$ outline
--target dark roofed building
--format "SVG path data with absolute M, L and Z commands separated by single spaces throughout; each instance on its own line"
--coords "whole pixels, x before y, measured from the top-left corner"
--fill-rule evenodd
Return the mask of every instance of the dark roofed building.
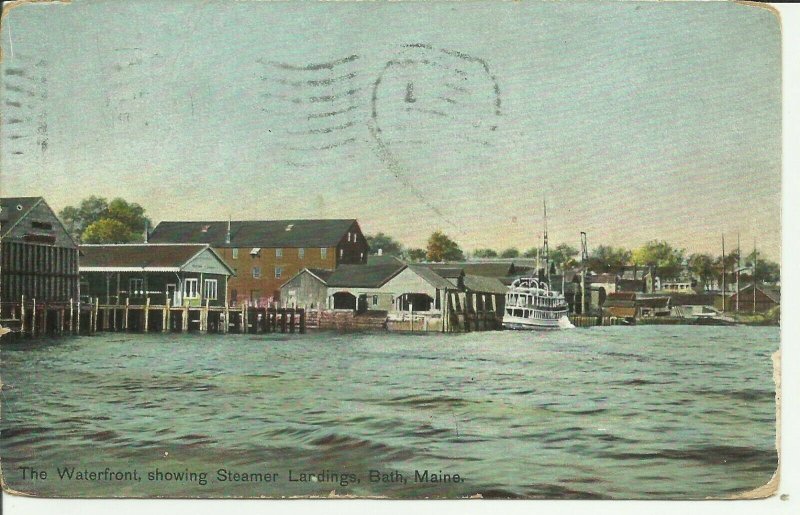
M 353 219 L 322 219 L 316 220 L 205 221 L 199 222 L 165 221 L 158 224 L 148 239 L 153 243 L 196 243 L 207 244 L 214 248 L 237 274 L 229 282 L 229 298 L 233 304 L 267 305 L 281 299 L 281 285 L 304 269 L 317 270 L 333 270 L 342 265 L 362 265 L 366 263 L 369 247 L 357 221 Z
M 738 308 L 740 312 L 752 312 L 763 313 L 780 305 L 780 290 L 761 284 L 755 285 L 755 296 L 754 293 L 754 284 L 748 284 L 726 300 L 727 310 L 732 311 L 736 309 L 738 298 Z
M 66 303 L 78 300 L 78 253 L 77 246 L 54 212 L 42 197 L 0 197 L 0 299 L 3 303 L 2 318 L 8 318 L 10 309 L 25 297 L 26 301 L 35 300 L 39 303 Z
M 202 244 L 111 244 L 107 245 L 80 245 L 81 259 L 80 268 L 82 287 L 81 295 L 87 300 L 95 298 L 106 304 L 123 304 L 127 301 L 133 304 L 144 304 L 149 297 L 153 304 L 164 304 L 168 302 L 174 306 L 201 306 L 207 303 L 212 306 L 224 306 L 227 282 L 233 271 L 210 246 Z

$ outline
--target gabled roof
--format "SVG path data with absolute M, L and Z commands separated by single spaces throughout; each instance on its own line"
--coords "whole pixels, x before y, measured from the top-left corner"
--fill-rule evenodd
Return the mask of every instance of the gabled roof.
M 411 265 L 408 265 L 408 268 L 413 271 L 432 286 L 438 289 L 453 289 L 457 286 L 446 278 L 439 275 L 438 270 L 432 269 L 430 265 L 422 264 L 415 264 Z
M 0 236 L 4 235 L 21 219 L 34 207 L 40 202 L 43 201 L 43 197 L 5 197 L 0 199 Z
M 484 293 L 503 294 L 508 292 L 509 288 L 501 282 L 498 278 L 492 277 L 487 277 L 471 275 L 464 275 L 464 284 L 467 291 Z
M 780 291 L 776 289 L 760 284 L 756 288 L 771 300 L 779 305 L 780 302 Z M 748 285 L 743 287 L 738 292 L 743 295 L 754 288 L 752 283 Z M 733 299 L 738 294 L 734 293 L 732 297 Z
M 310 220 L 287 220 L 231 221 L 231 242 L 226 244 L 228 221 L 162 221 L 155 227 L 148 240 L 153 243 L 198 243 L 207 244 L 217 247 L 241 247 L 288 248 L 325 247 L 334 246 L 342 240 L 356 220 L 352 219 L 314 219 Z
M 328 276 L 326 283 L 331 287 L 347 287 L 378 288 L 380 287 L 406 268 L 406 264 L 396 258 L 386 259 L 388 260 L 364 264 L 349 264 L 341 265 Z
M 451 270 L 458 269 L 463 270 L 465 274 L 488 277 L 504 277 L 512 274 L 517 268 L 513 262 L 446 262 L 442 263 L 427 263 L 426 266 L 438 272 L 441 270 Z
M 124 271 L 178 272 L 185 268 L 195 257 L 204 252 L 210 252 L 232 276 L 234 271 L 207 245 L 179 244 L 108 244 L 86 245 L 80 245 L 80 264 L 79 268 L 81 272 L 106 271 L 104 272 Z

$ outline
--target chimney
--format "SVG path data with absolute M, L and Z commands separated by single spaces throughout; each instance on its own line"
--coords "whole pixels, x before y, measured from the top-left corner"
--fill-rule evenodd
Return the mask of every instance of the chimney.
M 143 230 L 144 243 L 149 243 L 149 231 L 148 222 L 146 219 L 144 222 L 144 232 Z
M 383 254 L 382 248 L 379 248 L 377 251 L 377 255 L 380 256 L 384 255 Z
M 231 221 L 229 216 L 229 219 L 227 223 L 227 227 L 226 232 L 225 241 L 226 245 L 231 243 Z

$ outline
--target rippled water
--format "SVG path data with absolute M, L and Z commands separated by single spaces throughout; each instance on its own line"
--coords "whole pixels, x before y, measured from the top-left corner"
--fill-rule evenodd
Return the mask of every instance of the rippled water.
M 501 332 L 454 335 L 341 334 L 273 335 L 165 335 L 117 334 L 4 345 L 0 354 L 3 385 L 0 459 L 6 481 L 12 489 L 44 495 L 89 496 L 273 496 L 345 494 L 399 497 L 458 497 L 479 493 L 486 497 L 575 498 L 696 498 L 731 495 L 767 483 L 776 468 L 774 388 L 771 355 L 780 345 L 778 328 L 665 326 L 639 326 L 548 332 Z M 86 481 L 58 479 L 57 469 L 73 466 L 77 469 L 138 471 L 143 481 Z M 278 473 L 277 482 L 221 482 L 216 473 L 220 468 L 238 472 Z M 154 470 L 208 472 L 207 482 L 170 480 L 149 481 L 146 474 Z M 465 481 L 445 484 L 414 483 L 414 469 L 459 474 Z M 402 472 L 408 482 L 369 483 L 370 469 Z M 49 472 L 47 480 L 22 479 L 22 465 Z M 323 474 L 323 482 L 288 481 L 289 469 L 295 478 L 302 473 Z M 360 481 L 325 481 L 331 474 L 355 474 Z

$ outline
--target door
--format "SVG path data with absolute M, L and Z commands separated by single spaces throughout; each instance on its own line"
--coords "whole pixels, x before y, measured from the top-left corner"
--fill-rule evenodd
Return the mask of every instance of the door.
M 177 285 L 175 284 L 166 284 L 166 298 L 170 301 L 173 306 L 177 306 L 180 305 L 180 300 L 178 292 Z

